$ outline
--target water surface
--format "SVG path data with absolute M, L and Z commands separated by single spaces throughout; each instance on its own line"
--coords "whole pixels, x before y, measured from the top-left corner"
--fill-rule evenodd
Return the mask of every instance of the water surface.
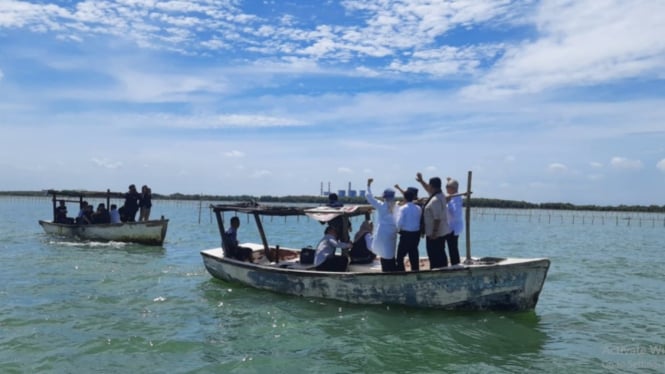
M 536 310 L 527 312 L 451 312 L 388 306 L 365 306 L 279 295 L 213 279 L 205 270 L 199 251 L 220 245 L 216 224 L 205 203 L 155 201 L 153 216 L 163 215 L 171 219 L 164 247 L 86 242 L 47 236 L 36 222 L 51 215 L 49 199 L 2 197 L 0 205 L 0 373 L 55 372 L 60 373 L 101 372 L 205 373 L 212 372 L 260 373 L 277 372 L 347 373 L 364 372 L 391 373 L 473 372 L 493 373 L 540 372 L 552 373 L 665 372 L 665 276 L 665 219 L 663 215 L 566 212 L 515 211 L 474 209 L 472 225 L 472 252 L 476 256 L 550 257 L 552 265 Z M 324 226 L 304 218 L 267 218 L 263 223 L 276 244 L 298 248 L 317 243 Z M 240 238 L 247 241 L 259 241 L 252 220 L 241 214 Z

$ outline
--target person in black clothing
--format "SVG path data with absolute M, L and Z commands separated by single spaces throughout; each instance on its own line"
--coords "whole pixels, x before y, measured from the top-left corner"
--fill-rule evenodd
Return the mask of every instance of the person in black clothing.
M 353 245 L 349 253 L 349 256 L 351 260 L 350 264 L 367 264 L 373 262 L 377 255 L 371 251 L 372 242 L 373 238 L 372 234 L 373 228 L 373 223 L 369 220 L 365 220 L 361 225 L 354 237 Z
M 151 201 L 151 189 L 146 185 L 142 185 L 142 191 L 140 196 L 139 205 L 140 208 L 139 221 L 148 221 L 149 219 L 152 204 Z
M 95 224 L 99 224 L 110 223 L 110 215 L 104 203 L 100 203 L 97 208 L 96 212 L 92 215 L 92 221 L 91 223 Z
M 139 207 L 138 202 L 140 198 L 140 195 L 136 189 L 135 185 L 131 184 L 129 187 L 129 191 L 125 194 L 125 200 L 124 205 L 120 208 L 121 220 L 124 222 L 135 222 L 135 217 Z
M 59 223 L 71 223 L 71 219 L 67 219 L 67 208 L 64 200 L 59 200 L 59 204 L 55 209 L 55 215 L 54 222 Z

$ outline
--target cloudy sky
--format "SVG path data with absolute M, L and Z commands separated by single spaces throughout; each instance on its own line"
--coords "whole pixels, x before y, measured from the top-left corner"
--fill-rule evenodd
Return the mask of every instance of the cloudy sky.
M 465 189 L 467 171 L 472 170 L 474 196 L 538 202 L 569 202 L 577 204 L 665 204 L 665 1 L 659 0 L 329 0 L 273 1 L 217 0 L 159 1 L 155 0 L 33 1 L 0 0 L 0 190 L 80 189 L 125 191 L 128 184 L 149 185 L 157 193 L 282 195 L 319 193 L 322 181 L 325 189 L 363 188 L 368 177 L 374 177 L 376 190 L 396 184 L 411 186 L 418 170 L 426 176 L 457 177 Z

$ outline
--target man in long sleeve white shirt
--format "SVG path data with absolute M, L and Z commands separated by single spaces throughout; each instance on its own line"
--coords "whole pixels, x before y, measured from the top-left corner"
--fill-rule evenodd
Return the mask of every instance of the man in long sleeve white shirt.
M 315 255 L 314 264 L 316 266 L 316 270 L 327 271 L 336 271 L 343 272 L 347 270 L 350 259 L 347 255 L 336 256 L 335 254 L 336 248 L 348 249 L 352 244 L 339 241 L 337 239 L 338 234 L 336 228 L 332 226 L 328 226 L 324 232 L 324 236 L 318 243 Z

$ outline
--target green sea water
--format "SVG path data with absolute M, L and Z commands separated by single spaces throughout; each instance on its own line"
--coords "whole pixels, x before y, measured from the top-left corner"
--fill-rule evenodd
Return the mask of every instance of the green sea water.
M 473 210 L 471 227 L 473 256 L 550 257 L 552 264 L 536 309 L 528 312 L 454 312 L 387 306 L 364 306 L 281 295 L 215 280 L 205 271 L 199 251 L 220 245 L 217 227 L 204 203 L 155 201 L 153 217 L 163 215 L 171 219 L 164 246 L 154 247 L 117 243 L 86 242 L 47 236 L 36 221 L 50 218 L 51 207 L 49 199 L 1 197 L 0 208 L 0 373 L 510 373 L 606 373 L 610 372 L 665 373 L 665 217 L 661 215 L 614 215 L 606 213 Z M 306 218 L 264 220 L 268 236 L 283 246 L 298 247 L 315 244 L 324 227 Z M 252 222 L 241 215 L 240 237 L 247 241 L 258 241 Z

